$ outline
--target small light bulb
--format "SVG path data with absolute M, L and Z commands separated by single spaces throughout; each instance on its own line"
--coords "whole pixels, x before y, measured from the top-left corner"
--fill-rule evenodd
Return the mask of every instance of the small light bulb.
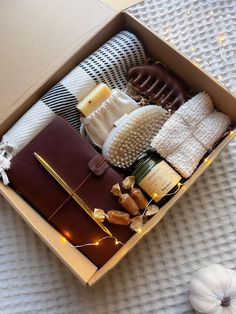
M 158 193 L 154 193 L 152 199 L 155 201 L 157 201 L 159 197 Z
M 210 159 L 206 158 L 205 157 L 204 162 L 208 167 L 212 162 Z
M 211 10 L 209 13 L 209 16 L 214 16 L 214 11 Z
M 63 233 L 66 239 L 71 239 L 71 233 L 69 231 L 65 230 L 64 232 L 63 230 Z
M 115 241 L 115 245 L 118 245 L 120 243 L 116 238 Z
M 98 246 L 99 244 L 98 240 L 96 243 L 95 241 L 95 245 Z
M 224 43 L 226 38 L 225 39 L 225 35 L 222 31 L 222 33 L 219 33 L 216 38 L 219 43 L 222 44 Z
M 67 239 L 63 236 L 61 236 L 61 239 L 62 243 L 66 243 L 67 241 Z

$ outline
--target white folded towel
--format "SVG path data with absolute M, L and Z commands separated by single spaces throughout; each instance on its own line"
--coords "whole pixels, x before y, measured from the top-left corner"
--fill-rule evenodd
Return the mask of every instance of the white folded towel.
M 222 135 L 227 129 L 229 126 L 231 122 L 228 116 L 223 113 L 214 110 L 214 111 L 196 126 L 196 128 L 193 132 L 193 134 L 204 147 L 207 150 L 211 149 L 214 144 Z
M 199 93 L 189 100 L 182 106 L 178 109 L 178 115 L 182 117 L 186 122 L 187 123 L 193 127 L 196 125 L 212 112 L 214 111 L 214 106 L 210 96 L 205 92 L 201 92 Z
M 222 136 L 229 126 L 231 122 L 229 117 L 225 114 L 215 110 L 210 96 L 204 92 L 201 92 L 185 103 L 169 118 L 162 128 L 152 140 L 151 146 L 164 158 L 185 178 L 190 177 L 197 167 L 200 161 L 210 148 L 212 148 L 215 142 Z

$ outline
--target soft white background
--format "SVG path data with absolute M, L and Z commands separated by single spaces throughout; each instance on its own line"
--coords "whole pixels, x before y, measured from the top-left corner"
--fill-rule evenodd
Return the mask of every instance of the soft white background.
M 193 273 L 199 268 L 212 262 L 219 262 L 226 266 L 236 268 L 236 141 L 233 141 L 195 185 L 185 195 L 154 230 L 148 234 L 126 258 L 100 282 L 92 288 L 84 288 L 27 226 L 4 200 L 0 197 L 0 313 L 7 314 L 45 314 L 83 314 L 97 313 L 122 314 L 156 313 L 161 314 L 190 314 L 194 312 L 188 302 L 188 284 Z M 128 10 L 143 21 L 223 83 L 232 93 L 236 93 L 236 0 L 200 0 L 196 1 L 186 0 L 147 0 Z

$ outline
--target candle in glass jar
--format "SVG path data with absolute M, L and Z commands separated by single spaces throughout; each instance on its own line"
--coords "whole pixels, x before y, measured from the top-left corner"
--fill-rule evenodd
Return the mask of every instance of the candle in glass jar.
M 162 198 L 168 194 L 172 194 L 178 187 L 178 183 L 183 179 L 162 157 L 155 152 L 149 151 L 140 156 L 131 167 L 133 174 L 131 175 L 135 176 L 136 182 L 155 202 L 159 202 Z

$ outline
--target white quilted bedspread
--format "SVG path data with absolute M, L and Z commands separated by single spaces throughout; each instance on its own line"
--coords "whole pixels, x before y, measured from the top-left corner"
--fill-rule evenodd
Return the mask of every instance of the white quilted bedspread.
M 201 267 L 213 262 L 221 263 L 226 266 L 236 268 L 236 142 L 234 140 L 208 170 L 171 210 L 158 226 L 144 238 L 126 258 L 102 280 L 92 288 L 83 287 L 67 269 L 41 241 L 1 197 L 0 202 L 0 314 L 47 314 L 88 314 L 92 313 L 103 314 L 191 314 L 193 311 L 188 301 L 188 284 L 193 273 Z M 172 43 L 182 52 L 186 54 L 223 83 L 232 93 L 236 93 L 236 0 L 147 0 L 129 10 L 129 11 Z

